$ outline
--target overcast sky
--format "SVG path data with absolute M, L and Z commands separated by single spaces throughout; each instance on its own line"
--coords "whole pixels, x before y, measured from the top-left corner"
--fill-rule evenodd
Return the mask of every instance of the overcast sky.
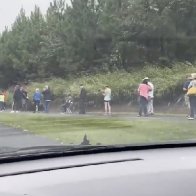
M 5 26 L 11 27 L 11 24 L 13 24 L 17 15 L 18 15 L 21 8 L 23 7 L 25 10 L 27 15 L 29 15 L 32 10 L 34 10 L 34 6 L 37 5 L 39 6 L 42 12 L 42 13 L 46 13 L 46 11 L 49 6 L 50 2 L 53 2 L 53 0 L 0 0 L 0 32 L 2 32 L 5 28 Z M 69 0 L 66 1 L 69 2 Z

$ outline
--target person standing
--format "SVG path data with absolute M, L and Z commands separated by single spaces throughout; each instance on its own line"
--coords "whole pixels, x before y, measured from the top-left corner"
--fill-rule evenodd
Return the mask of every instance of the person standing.
M 2 92 L 4 96 L 4 103 L 3 110 L 6 110 L 7 101 L 8 101 L 9 94 L 7 90 L 3 90 L 3 92 Z
M 150 90 L 151 92 L 151 88 L 148 84 L 148 81 L 146 79 L 145 77 L 142 82 L 139 86 L 138 88 L 139 100 L 139 115 L 137 116 L 141 117 L 143 112 L 144 116 L 148 116 L 147 108 L 148 104 L 148 95 Z
M 40 91 L 39 88 L 36 88 L 35 92 L 33 96 L 33 100 L 35 108 L 34 106 L 34 112 L 38 112 L 40 107 L 41 100 L 42 96 Z
M 0 111 L 1 111 L 5 110 L 4 106 L 5 100 L 5 96 L 3 92 L 0 92 Z
M 50 89 L 49 86 L 46 85 L 42 92 L 43 96 L 44 104 L 44 112 L 46 113 L 50 112 L 49 111 L 50 102 L 52 101 L 52 94 Z
M 109 86 L 105 86 L 105 88 L 103 92 L 104 98 L 104 103 L 105 115 L 111 115 L 111 103 L 110 105 L 111 99 L 111 88 L 110 90 Z
M 186 116 L 189 117 L 190 116 L 190 105 L 189 96 L 187 95 L 188 89 L 189 86 L 192 79 L 193 78 L 189 75 L 188 74 L 185 83 L 184 81 L 183 88 L 183 92 L 185 93 L 184 96 L 185 105 L 187 106 L 189 113 L 188 111 L 189 114 Z
M 147 80 L 147 84 L 149 85 L 151 89 L 148 93 L 148 100 L 147 111 L 149 115 L 154 115 L 154 102 L 153 104 L 154 100 L 154 85 L 153 84 L 147 76 L 146 78 L 143 79 L 146 80 Z
M 19 85 L 16 85 L 14 90 L 13 97 L 13 111 L 10 112 L 14 112 L 18 113 L 20 110 L 22 106 L 22 98 L 23 96 L 21 92 L 20 87 Z
M 193 79 L 190 83 L 188 87 L 187 96 L 188 94 L 190 105 L 190 116 L 187 117 L 188 120 L 194 120 L 196 113 L 196 76 L 193 76 Z
M 80 85 L 80 89 L 79 104 L 79 114 L 85 114 L 86 112 L 86 102 L 87 94 L 86 89 L 85 89 L 83 84 Z
M 27 91 L 24 89 L 25 88 L 21 86 L 20 89 L 22 95 L 21 106 L 22 111 L 27 111 L 27 107 L 28 95 Z

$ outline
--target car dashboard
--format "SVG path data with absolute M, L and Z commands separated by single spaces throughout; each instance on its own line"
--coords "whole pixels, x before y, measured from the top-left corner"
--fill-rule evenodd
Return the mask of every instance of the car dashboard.
M 105 153 L 87 154 L 75 156 L 70 156 L 33 160 L 0 164 L 0 196 L 81 196 L 131 196 L 129 195 L 138 196 L 196 196 L 196 188 L 195 184 L 196 178 L 196 147 L 183 147 L 181 148 L 169 148 L 128 151 L 124 151 Z

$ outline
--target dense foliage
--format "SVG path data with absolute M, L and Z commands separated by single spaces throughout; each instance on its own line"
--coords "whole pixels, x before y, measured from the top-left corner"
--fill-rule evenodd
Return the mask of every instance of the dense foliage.
M 179 61 L 183 62 L 188 61 L 192 63 L 196 60 L 196 0 L 71 0 L 71 6 L 66 5 L 64 0 L 54 0 L 50 5 L 45 16 L 37 6 L 30 16 L 26 16 L 25 11 L 21 10 L 11 29 L 5 29 L 0 36 L 0 81 L 1 87 L 9 85 L 17 81 L 42 80 L 53 77 L 64 78 L 91 73 L 109 72 L 119 70 L 131 71 L 148 63 L 157 64 L 168 67 L 175 61 Z
M 147 76 L 151 78 L 151 80 L 155 86 L 155 103 L 157 104 L 161 103 L 165 104 L 171 103 L 175 103 L 183 97 L 183 93 L 182 88 L 183 84 L 186 79 L 186 73 L 196 73 L 196 66 L 182 63 L 177 63 L 171 68 L 163 68 L 150 65 L 145 66 L 142 70 L 134 70 L 129 73 L 125 71 L 117 71 L 112 73 L 98 74 L 88 76 L 84 76 L 76 78 L 71 78 L 66 80 L 57 78 L 53 78 L 53 80 L 42 82 L 34 82 L 28 85 L 27 89 L 29 93 L 29 98 L 32 99 L 32 95 L 36 88 L 44 89 L 42 88 L 46 85 L 49 85 L 55 95 L 57 101 L 62 101 L 64 96 L 71 94 L 76 102 L 79 96 L 80 89 L 79 85 L 83 83 L 87 91 L 88 101 L 93 102 L 95 106 L 103 105 L 103 96 L 100 90 L 103 90 L 106 84 L 110 86 L 112 90 L 112 102 L 118 104 L 133 104 L 137 103 L 137 91 L 138 85 L 141 81 L 143 77 Z

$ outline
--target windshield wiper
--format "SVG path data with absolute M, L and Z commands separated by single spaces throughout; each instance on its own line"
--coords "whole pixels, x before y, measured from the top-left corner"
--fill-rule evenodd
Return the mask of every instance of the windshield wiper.
M 47 158 L 53 158 L 66 156 L 70 156 L 81 155 L 90 154 L 114 152 L 126 151 L 147 150 L 151 149 L 172 148 L 192 147 L 196 147 L 196 141 L 169 141 L 171 142 L 153 143 L 142 144 L 114 145 L 62 145 L 42 146 L 38 146 L 26 148 L 10 148 L 8 152 L 4 151 L 2 154 L 0 151 L 0 163 L 21 161 L 28 160 L 33 160 Z
M 32 160 L 44 158 L 52 158 L 64 156 L 70 156 L 84 154 L 89 154 L 94 153 L 116 147 L 100 145 L 99 146 L 95 145 L 58 145 L 53 145 L 51 146 L 37 146 L 25 148 L 11 148 L 10 147 L 8 151 L 5 150 L 8 148 L 4 148 L 4 150 L 0 150 L 0 163 L 11 162 L 15 161 Z

